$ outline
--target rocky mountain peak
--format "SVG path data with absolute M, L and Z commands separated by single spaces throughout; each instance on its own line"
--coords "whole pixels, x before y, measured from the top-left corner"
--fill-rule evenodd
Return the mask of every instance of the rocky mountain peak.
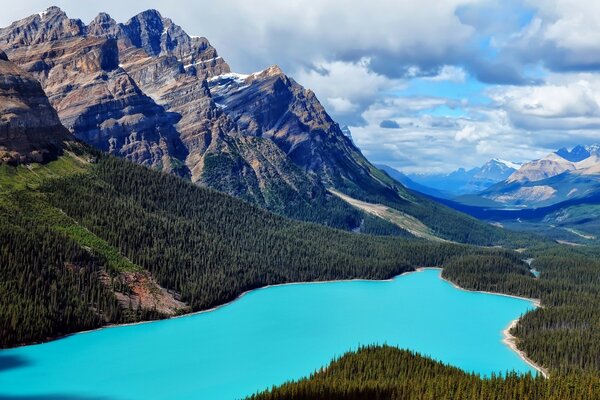
M 281 68 L 277 65 L 272 65 L 261 72 L 260 74 L 266 77 L 271 77 L 284 75 L 284 73 Z
M 558 155 L 566 160 L 573 162 L 578 162 L 583 160 L 589 157 L 590 153 L 584 146 L 578 145 L 569 151 L 567 148 L 562 148 L 554 153 Z
M 124 27 L 128 34 L 129 38 L 134 46 L 143 48 L 149 55 L 156 56 L 160 54 L 162 49 L 161 43 L 161 39 L 164 33 L 164 28 L 163 19 L 158 10 L 147 10 L 138 14 L 125 23 Z
M 61 9 L 53 6 L 44 11 L 13 23 L 8 27 L 0 29 L 0 41 L 12 46 L 19 45 L 31 45 L 82 35 L 85 31 L 85 26 L 81 20 L 77 19 L 69 19 Z
M 87 34 L 95 36 L 101 36 L 118 37 L 122 33 L 121 28 L 113 18 L 107 13 L 102 12 L 87 26 Z

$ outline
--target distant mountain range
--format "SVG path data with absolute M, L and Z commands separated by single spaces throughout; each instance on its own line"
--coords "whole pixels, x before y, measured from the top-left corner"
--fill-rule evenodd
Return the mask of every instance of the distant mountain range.
M 486 189 L 499 182 L 503 181 L 520 168 L 520 164 L 498 159 L 492 159 L 480 167 L 473 168 L 468 170 L 461 168 L 448 174 L 403 174 L 402 181 L 398 175 L 398 179 L 409 188 L 433 196 L 445 198 L 451 198 L 465 194 L 477 193 Z
M 574 199 L 584 198 L 596 194 L 600 189 L 600 146 L 596 145 L 577 146 L 570 150 L 562 149 L 549 154 L 545 157 L 525 164 L 503 181 L 483 191 L 476 196 L 471 196 L 467 198 L 459 198 L 456 200 L 473 205 L 490 205 L 490 200 L 496 208 L 512 208 L 543 207 Z

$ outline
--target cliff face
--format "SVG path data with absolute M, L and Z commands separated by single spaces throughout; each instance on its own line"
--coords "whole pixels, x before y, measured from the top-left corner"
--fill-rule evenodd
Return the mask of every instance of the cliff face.
M 27 162 L 45 162 L 56 158 L 62 151 L 64 141 L 69 140 L 70 136 L 67 130 L 62 126 L 58 116 L 51 106 L 41 86 L 32 75 L 24 71 L 10 61 L 4 52 L 0 51 L 0 163 L 6 163 L 15 164 Z
M 28 17 L 0 30 L 0 46 L 5 46 L 11 58 L 41 82 L 64 125 L 78 138 L 100 149 L 142 164 L 187 177 L 193 181 L 243 198 L 270 209 L 282 211 L 293 197 L 308 206 L 320 207 L 329 200 L 324 187 L 331 187 L 363 195 L 372 191 L 396 196 L 394 185 L 385 175 L 377 176 L 374 169 L 325 111 L 312 92 L 303 88 L 276 67 L 247 76 L 232 74 L 228 65 L 205 38 L 189 36 L 178 26 L 154 10 L 142 12 L 124 23 L 118 23 L 102 12 L 88 25 L 67 17 L 59 8 L 51 7 L 45 12 Z

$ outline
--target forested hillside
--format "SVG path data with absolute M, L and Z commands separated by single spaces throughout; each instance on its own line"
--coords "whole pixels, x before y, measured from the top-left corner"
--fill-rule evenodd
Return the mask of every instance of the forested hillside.
M 466 254 L 455 257 L 444 264 L 443 277 L 467 289 L 498 292 L 540 299 L 543 306 L 524 315 L 511 332 L 517 339 L 517 346 L 531 359 L 549 371 L 550 378 L 511 375 L 482 379 L 455 368 L 443 365 L 409 352 L 389 347 L 364 348 L 356 353 L 350 353 L 309 377 L 296 382 L 291 382 L 252 397 L 257 399 L 509 399 L 549 400 L 578 399 L 600 399 L 600 265 L 598 248 L 551 245 L 540 245 L 525 252 L 522 256 L 535 258 L 531 266 L 542 273 L 536 278 L 531 272 L 528 265 L 520 260 L 501 254 Z
M 430 400 L 485 400 L 489 399 L 516 400 L 591 400 L 600 398 L 600 378 L 594 375 L 584 374 L 564 376 L 548 379 L 538 376 L 510 374 L 505 377 L 494 376 L 488 379 L 483 379 L 477 376 L 408 351 L 386 346 L 381 347 L 365 347 L 335 360 L 327 367 L 314 373 L 310 377 L 286 384 L 248 398 L 255 400 L 371 400 L 407 399 Z
M 0 304 L 9 305 L 0 309 L 4 330 L 1 346 L 40 340 L 109 323 L 155 318 L 184 311 L 205 309 L 232 300 L 245 291 L 270 284 L 303 281 L 361 278 L 384 279 L 423 266 L 439 266 L 458 255 L 495 253 L 515 258 L 514 253 L 496 249 L 481 249 L 450 243 L 434 243 L 410 238 L 380 237 L 350 233 L 313 224 L 288 220 L 221 193 L 194 185 L 182 179 L 108 156 L 91 155 L 81 148 L 71 147 L 66 155 L 51 163 L 0 167 L 0 217 L 7 246 L 2 247 L 3 275 Z M 136 299 L 143 296 L 136 286 L 140 276 L 145 279 L 149 293 L 168 291 L 169 295 L 185 304 L 163 311 L 160 303 L 138 304 Z
M 531 251 L 530 255 L 535 257 L 532 266 L 542 273 L 538 279 L 528 272 L 524 264 L 515 264 L 496 256 L 464 256 L 458 257 L 445 265 L 443 276 L 465 288 L 498 292 L 540 299 L 543 306 L 523 316 L 513 331 L 519 339 L 518 346 L 534 360 L 555 373 L 572 373 L 584 371 L 600 374 L 600 263 L 597 259 L 598 249 L 580 249 L 563 246 L 543 247 Z

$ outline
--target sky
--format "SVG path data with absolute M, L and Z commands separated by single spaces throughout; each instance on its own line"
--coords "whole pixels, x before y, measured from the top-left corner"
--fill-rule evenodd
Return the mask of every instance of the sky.
M 206 36 L 235 72 L 248 73 L 276 64 L 299 83 L 312 90 L 337 122 L 349 126 L 356 144 L 371 161 L 388 165 L 408 173 L 438 173 L 477 166 L 494 157 L 521 162 L 541 157 L 561 147 L 600 142 L 600 3 L 588 0 L 318 0 L 235 0 L 203 1 L 194 0 L 146 1 L 105 0 L 101 2 L 22 0 L 2 8 L 0 27 L 56 4 L 72 18 L 80 18 L 87 24 L 102 10 L 121 22 L 146 9 L 153 8 L 183 27 L 189 35 Z

